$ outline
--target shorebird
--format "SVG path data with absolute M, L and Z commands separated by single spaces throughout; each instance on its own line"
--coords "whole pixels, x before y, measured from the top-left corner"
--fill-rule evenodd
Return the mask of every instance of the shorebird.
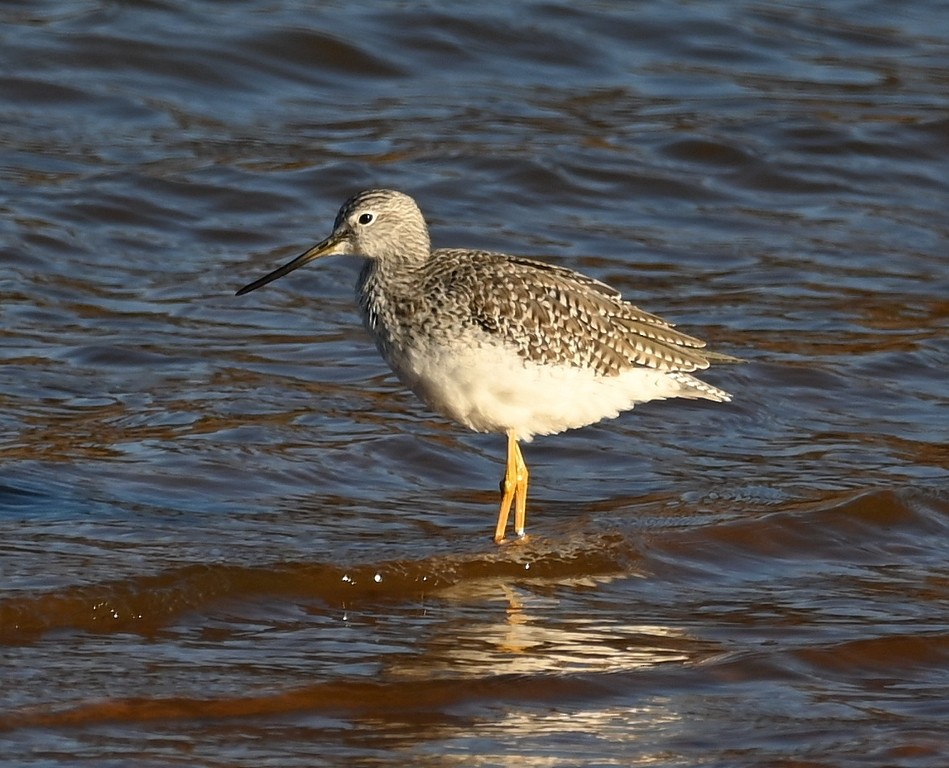
M 361 317 L 382 356 L 403 383 L 434 411 L 474 431 L 507 435 L 507 458 L 494 540 L 502 543 L 513 504 L 515 535 L 524 536 L 529 473 L 518 442 L 592 424 L 651 400 L 677 398 L 729 401 L 731 395 L 694 377 L 691 373 L 734 358 L 704 350 L 705 342 L 675 329 L 672 324 L 629 303 L 612 287 L 575 271 L 541 261 L 482 250 L 432 249 L 427 224 L 415 200 L 401 192 L 376 188 L 355 194 L 340 208 L 331 234 L 296 258 L 236 292 L 240 296 L 261 287 L 320 257 L 351 254 L 364 260 L 355 288 Z

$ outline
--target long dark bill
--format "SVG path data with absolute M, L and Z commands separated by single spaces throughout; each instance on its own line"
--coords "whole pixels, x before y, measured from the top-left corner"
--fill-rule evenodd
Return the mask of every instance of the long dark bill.
M 236 296 L 240 296 L 257 289 L 277 279 L 286 275 L 309 262 L 320 257 L 345 252 L 338 249 L 343 241 L 335 232 L 330 237 L 314 246 L 299 256 L 268 274 L 248 284 L 236 291 Z

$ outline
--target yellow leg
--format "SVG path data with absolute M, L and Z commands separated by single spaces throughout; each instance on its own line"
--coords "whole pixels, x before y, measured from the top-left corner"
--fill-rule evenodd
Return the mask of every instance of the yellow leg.
M 514 431 L 508 431 L 507 435 L 508 439 L 507 458 L 505 473 L 502 483 L 502 497 L 494 539 L 497 544 L 503 541 L 510 510 L 513 502 L 515 509 L 515 533 L 520 536 L 524 534 L 528 472 L 515 436 Z
M 527 491 L 529 473 L 518 444 L 515 440 L 514 444 L 516 463 L 516 482 L 515 505 L 515 534 L 522 537 L 525 533 Z

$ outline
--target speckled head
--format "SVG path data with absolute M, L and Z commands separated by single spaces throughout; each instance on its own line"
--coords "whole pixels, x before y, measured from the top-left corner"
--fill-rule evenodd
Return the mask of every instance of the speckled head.
M 333 232 L 325 239 L 288 263 L 237 291 L 237 295 L 242 295 L 265 285 L 318 258 L 333 255 L 355 255 L 369 259 L 388 262 L 421 263 L 429 259 L 431 248 L 427 226 L 419 208 L 410 196 L 394 190 L 372 189 L 355 194 L 342 206 L 335 220 Z

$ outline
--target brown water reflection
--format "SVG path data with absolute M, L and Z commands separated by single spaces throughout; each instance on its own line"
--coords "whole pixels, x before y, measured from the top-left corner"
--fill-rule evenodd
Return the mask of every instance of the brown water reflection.
M 915 583 L 914 569 L 894 562 L 920 562 L 920 541 L 945 534 L 946 502 L 937 515 L 917 498 L 866 495 L 823 510 L 805 506 L 753 520 L 639 532 L 634 542 L 617 534 L 587 537 L 584 545 L 539 540 L 474 557 L 448 556 L 421 562 L 391 561 L 345 569 L 299 564 L 259 569 L 201 566 L 127 584 L 106 585 L 3 604 L 4 645 L 27 643 L 45 655 L 44 644 L 68 630 L 114 635 L 125 653 L 146 654 L 150 668 L 177 687 L 141 696 L 131 678 L 110 697 L 17 709 L 0 719 L 4 731 L 99 727 L 158 730 L 172 740 L 179 727 L 211 735 L 226 727 L 263 735 L 262 727 L 306 739 L 338 738 L 340 723 L 391 749 L 418 749 L 419 738 L 462 749 L 476 732 L 502 746 L 515 735 L 537 749 L 548 739 L 587 738 L 612 750 L 649 746 L 632 738 L 658 727 L 682 749 L 693 718 L 668 707 L 669 691 L 700 700 L 725 696 L 734 706 L 765 683 L 811 687 L 825 703 L 806 705 L 825 712 L 871 700 L 879 710 L 916 708 L 921 689 L 903 705 L 889 692 L 894 684 L 931 687 L 933 671 L 946 666 L 946 631 L 913 617 L 929 601 L 944 602 L 945 582 L 915 594 L 896 585 Z M 263 682 L 265 692 L 210 696 L 192 681 L 194 660 L 207 656 L 206 677 L 221 652 L 233 657 L 220 671 Z M 805 716 L 793 699 L 779 703 L 757 700 L 775 718 L 769 731 L 799 728 Z M 837 712 L 825 719 L 817 736 L 834 740 L 855 722 Z M 942 743 L 927 731 L 902 748 L 932 758 Z M 616 612 L 616 599 L 631 592 L 637 594 L 633 622 Z M 179 658 L 154 652 L 177 636 L 191 650 Z M 17 618 L 28 616 L 56 617 L 58 626 L 30 627 Z M 728 596 L 722 594 L 717 566 L 733 574 Z M 937 701 L 930 699 L 923 723 L 942 717 Z M 507 714 L 478 724 L 497 705 Z M 272 651 L 265 656 L 245 654 L 262 643 Z M 352 667 L 343 680 L 335 679 L 340 664 Z M 129 631 L 143 635 L 140 651 Z M 676 616 L 678 626 L 654 622 Z M 562 754 L 577 755 L 575 744 Z

